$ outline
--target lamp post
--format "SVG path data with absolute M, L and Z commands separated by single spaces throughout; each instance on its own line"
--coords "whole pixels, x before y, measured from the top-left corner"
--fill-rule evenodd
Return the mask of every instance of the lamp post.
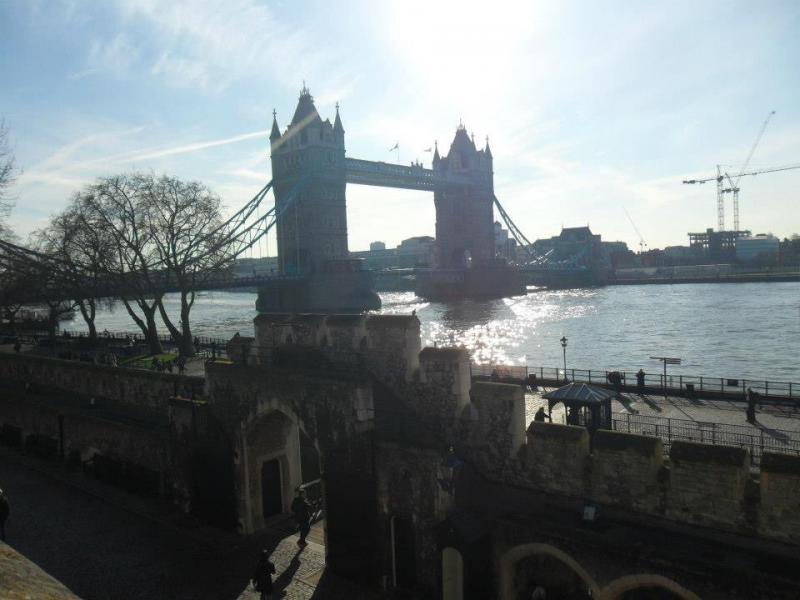
M 566 357 L 567 339 L 564 335 L 560 340 L 563 352 L 564 369 L 564 373 L 565 383 L 567 380 L 567 376 Z

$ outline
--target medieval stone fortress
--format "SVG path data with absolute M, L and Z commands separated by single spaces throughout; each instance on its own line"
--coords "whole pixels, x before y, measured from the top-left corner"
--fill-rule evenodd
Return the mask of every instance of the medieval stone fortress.
M 381 305 L 370 273 L 349 254 L 346 203 L 347 183 L 432 192 L 437 215 L 432 266 L 417 273 L 417 295 L 430 299 L 519 296 L 526 292 L 520 271 L 495 252 L 493 156 L 488 141 L 481 150 L 461 125 L 445 155 L 436 147 L 431 169 L 350 158 L 345 153 L 345 128 L 337 106 L 334 122 L 322 119 L 305 85 L 290 122 L 282 132 L 275 114 L 270 135 L 279 270 L 260 281 L 252 328 L 220 342 L 193 341 L 205 354 L 187 371 L 157 370 L 24 350 L 18 340 L 0 351 L 0 458 L 5 465 L 22 464 L 83 489 L 111 504 L 120 504 L 151 527 L 169 527 L 224 555 L 226 568 L 213 574 L 228 598 L 256 598 L 250 583 L 250 550 L 268 545 L 280 585 L 289 597 L 492 599 L 552 598 L 653 599 L 797 598 L 800 589 L 800 455 L 782 448 L 712 439 L 689 441 L 668 427 L 640 433 L 618 431 L 610 405 L 627 383 L 611 377 L 593 383 L 567 382 L 566 337 L 564 376 L 479 370 L 464 347 L 424 346 L 417 314 L 376 314 Z M 0 545 L 0 598 L 74 596 L 5 545 Z M 312 528 L 298 539 L 287 520 L 299 489 L 314 503 Z M 796 413 L 796 390 L 764 400 Z M 185 567 L 188 579 L 203 579 L 202 568 Z M 567 410 L 564 425 L 551 417 L 559 405 Z M 676 393 L 694 399 L 694 389 L 681 384 Z M 542 406 L 541 418 L 530 419 L 531 402 Z M 115 339 L 98 339 L 112 353 Z M 558 389 L 540 396 L 539 385 Z M 24 251 L 9 243 L 7 253 Z

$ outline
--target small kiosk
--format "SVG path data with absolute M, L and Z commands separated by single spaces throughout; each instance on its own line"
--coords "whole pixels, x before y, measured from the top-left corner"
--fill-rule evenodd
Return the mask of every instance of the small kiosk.
M 584 426 L 592 433 L 598 429 L 612 429 L 611 401 L 617 394 L 608 390 L 583 383 L 570 383 L 542 396 L 548 401 L 548 412 L 551 412 L 553 407 L 560 402 L 564 404 L 566 409 L 566 421 L 568 425 Z

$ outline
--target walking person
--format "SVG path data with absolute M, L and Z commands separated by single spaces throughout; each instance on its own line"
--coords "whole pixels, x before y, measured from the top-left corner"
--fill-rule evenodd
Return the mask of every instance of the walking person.
M 748 423 L 754 424 L 756 421 L 755 412 L 755 408 L 758 394 L 752 390 L 749 386 L 747 389 L 747 399 L 746 418 Z
M 645 383 L 645 373 L 642 368 L 640 368 L 636 375 L 637 383 L 637 385 L 640 391 L 644 389 Z
M 1 488 L 0 491 L 0 538 L 4 541 L 6 540 L 6 536 L 5 525 L 7 520 L 10 513 L 10 505 L 6 495 Z
M 275 565 L 269 559 L 269 552 L 265 549 L 263 549 L 254 571 L 252 578 L 252 582 L 256 591 L 260 593 L 260 600 L 268 600 L 272 597 L 273 587 L 272 575 L 276 573 Z
M 312 507 L 307 500 L 305 490 L 298 488 L 296 496 L 292 503 L 291 508 L 298 526 L 300 537 L 298 541 L 298 546 L 303 547 L 307 545 L 306 538 L 310 530 L 310 519 L 312 511 Z

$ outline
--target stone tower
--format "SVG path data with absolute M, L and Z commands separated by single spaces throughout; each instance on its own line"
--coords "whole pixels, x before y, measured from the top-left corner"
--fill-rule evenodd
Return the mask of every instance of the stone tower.
M 493 161 L 488 142 L 483 150 L 478 150 L 463 125 L 459 125 L 447 155 L 440 158 L 437 146 L 433 159 L 433 167 L 439 181 L 446 182 L 436 186 L 434 194 L 436 217 L 436 243 L 434 269 L 463 269 L 486 265 L 494 259 L 493 180 Z
M 293 117 L 285 132 L 281 135 L 275 115 L 270 136 L 273 186 L 276 200 L 278 254 L 281 275 L 312 275 L 322 272 L 329 261 L 348 258 L 344 131 L 337 106 L 335 122 L 323 121 L 319 115 L 310 92 L 304 85 Z

